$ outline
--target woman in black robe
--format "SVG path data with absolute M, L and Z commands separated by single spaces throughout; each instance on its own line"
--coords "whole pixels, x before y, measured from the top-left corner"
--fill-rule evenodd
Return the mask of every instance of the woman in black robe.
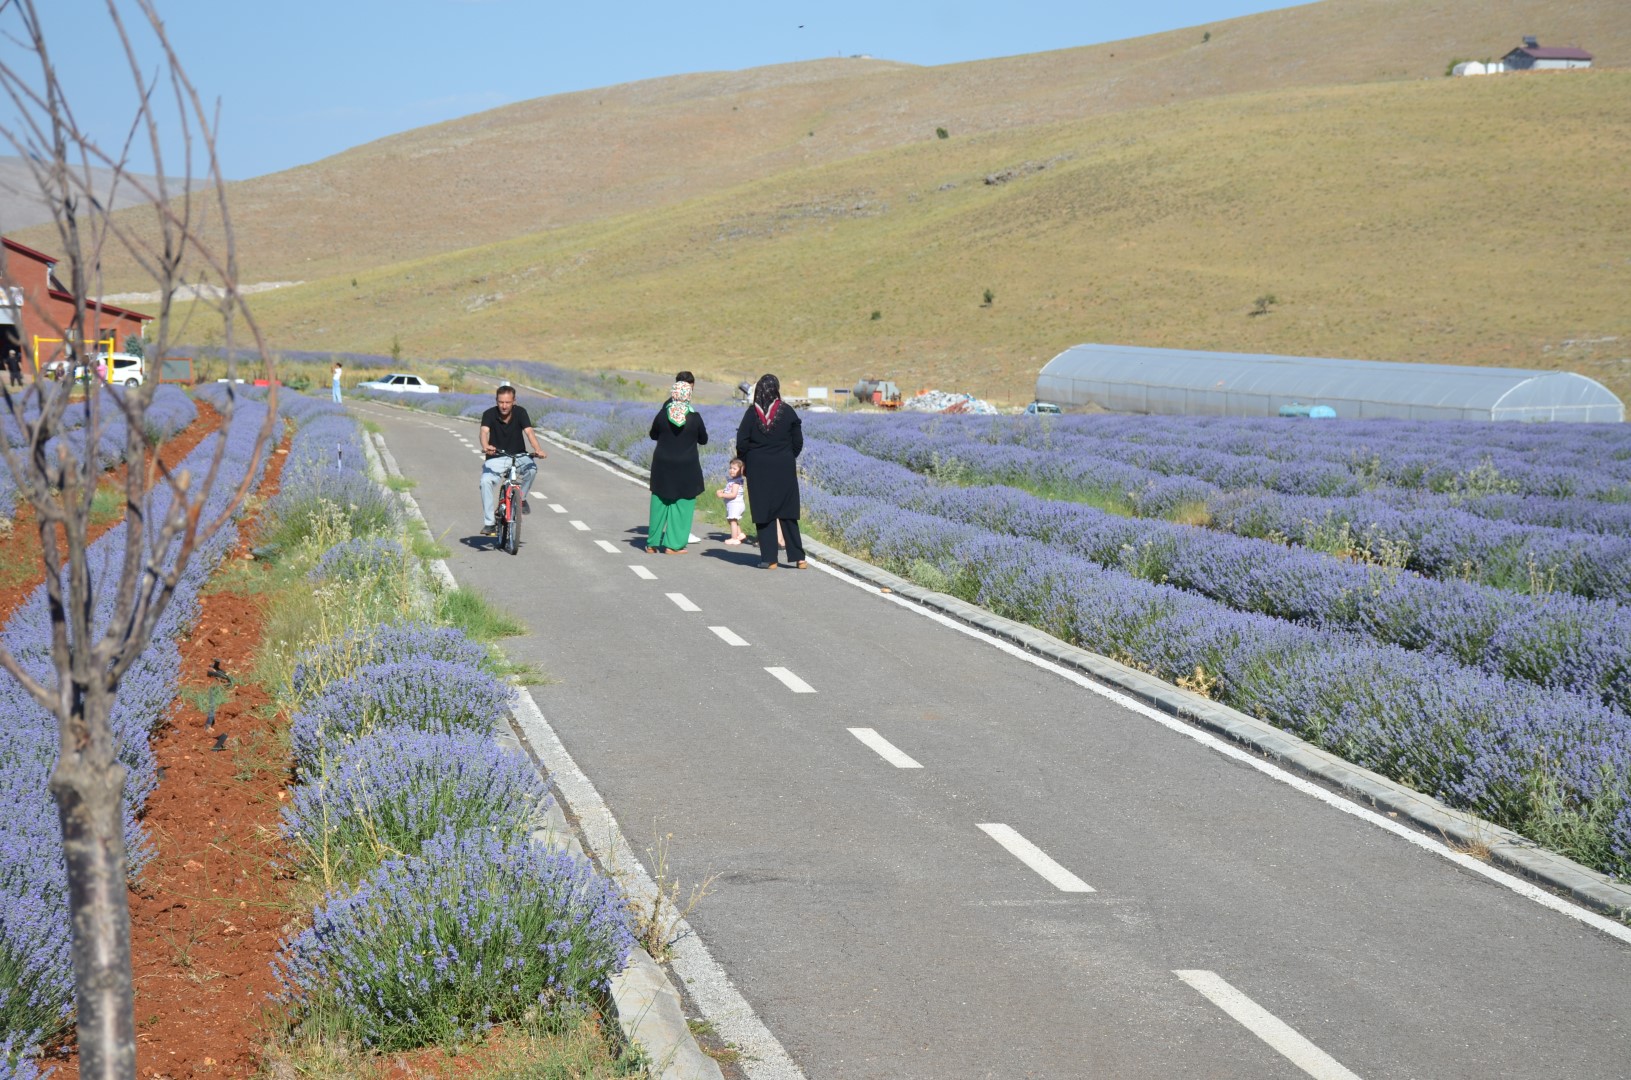
M 662 406 L 651 425 L 650 436 L 656 443 L 650 470 L 651 499 L 646 551 L 654 554 L 660 547 L 671 554 L 684 552 L 689 539 L 696 499 L 705 488 L 698 447 L 707 444 L 708 437 L 703 419 L 690 403 L 692 382 L 683 371 L 673 386 L 670 400 Z
M 795 411 L 781 399 L 777 376 L 766 373 L 755 386 L 753 403 L 748 406 L 737 432 L 736 451 L 744 463 L 747 482 L 747 495 L 761 550 L 760 568 L 774 569 L 778 564 L 777 524 L 785 542 L 789 560 L 799 569 L 808 567 L 798 528 L 800 505 L 796 460 L 803 448 L 802 423 Z

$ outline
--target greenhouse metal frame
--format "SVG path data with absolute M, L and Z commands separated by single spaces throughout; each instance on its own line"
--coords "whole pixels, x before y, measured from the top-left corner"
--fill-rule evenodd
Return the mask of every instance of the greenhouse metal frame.
M 1590 378 L 1571 372 L 1183 350 L 1085 343 L 1063 351 L 1043 368 L 1037 380 L 1036 398 L 1066 405 L 1096 405 L 1115 412 L 1219 416 L 1277 416 L 1283 406 L 1329 405 L 1340 418 L 1458 419 L 1591 422 L 1624 422 L 1625 405 L 1613 392 Z

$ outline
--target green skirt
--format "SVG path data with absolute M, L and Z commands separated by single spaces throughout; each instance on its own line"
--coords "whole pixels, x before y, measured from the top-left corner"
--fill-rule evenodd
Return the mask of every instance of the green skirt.
M 667 504 L 653 494 L 651 498 L 647 546 L 677 551 L 684 549 L 689 541 L 696 499 L 682 499 Z

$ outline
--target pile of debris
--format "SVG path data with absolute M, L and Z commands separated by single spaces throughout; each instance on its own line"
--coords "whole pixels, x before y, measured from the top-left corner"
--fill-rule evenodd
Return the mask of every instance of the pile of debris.
M 970 395 L 944 392 L 936 390 L 926 390 L 904 402 L 903 407 L 908 410 L 933 413 L 994 415 L 999 411 L 988 402 Z

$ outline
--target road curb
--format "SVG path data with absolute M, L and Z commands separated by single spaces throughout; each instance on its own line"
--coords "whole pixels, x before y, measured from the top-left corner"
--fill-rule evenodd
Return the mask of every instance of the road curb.
M 662 967 L 643 948 L 635 946 L 622 969 L 611 981 L 610 994 L 623 1035 L 643 1052 L 653 1076 L 663 1080 L 724 1080 L 720 1065 L 701 1050 L 684 1014 L 681 996 Z M 544 825 L 530 836 L 533 842 L 564 851 L 580 858 L 587 858 L 585 844 L 563 814 L 559 795 L 550 799 L 544 815 Z M 515 711 L 508 709 L 507 723 L 495 731 L 494 740 L 511 752 L 522 754 L 543 770 L 545 780 L 558 791 L 548 767 L 527 749 Z M 381 434 L 364 432 L 364 444 L 383 475 L 402 475 Z M 443 559 L 430 559 L 430 573 L 447 588 L 457 588 L 457 580 Z M 406 492 L 395 493 L 411 516 L 430 528 L 416 501 Z M 515 692 L 542 717 L 526 688 L 518 686 Z
M 852 576 L 1101 682 L 1148 706 L 1220 736 L 1271 761 L 1293 773 L 1411 825 L 1463 851 L 1487 852 L 1488 862 L 1613 919 L 1631 923 L 1631 883 L 1618 882 L 1493 822 L 1450 807 L 1433 797 L 1347 761 L 1265 721 L 1105 657 L 1071 645 L 1041 631 L 949 595 L 922 588 L 908 580 L 812 539 L 804 540 L 806 551 Z M 545 432 L 553 440 L 639 478 L 648 478 L 650 472 L 627 460 L 552 431 Z

